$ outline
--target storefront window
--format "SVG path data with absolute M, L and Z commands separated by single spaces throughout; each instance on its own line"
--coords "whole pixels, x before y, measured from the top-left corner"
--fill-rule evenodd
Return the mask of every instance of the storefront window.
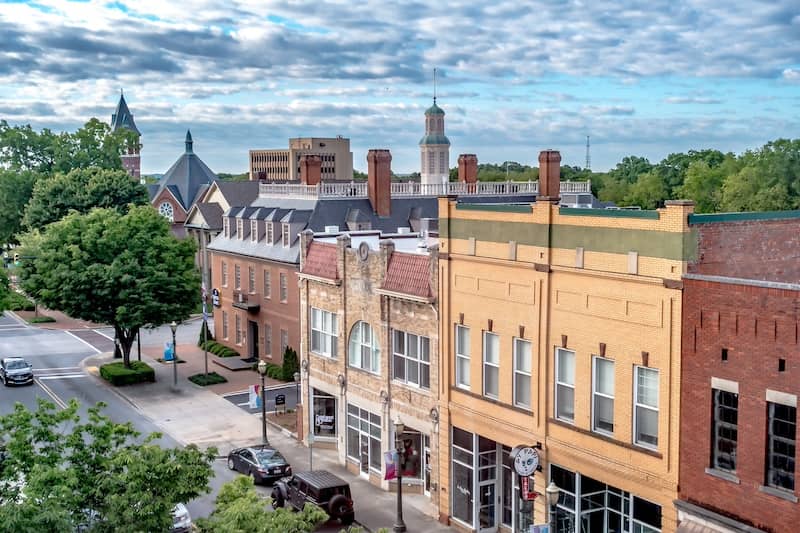
M 360 462 L 362 472 L 367 473 L 370 468 L 381 471 L 382 465 L 381 442 L 381 417 L 352 405 L 348 404 L 347 429 L 347 445 L 348 455 Z
M 407 429 L 401 436 L 403 453 L 400 459 L 402 474 L 403 478 L 414 478 L 419 479 L 423 470 L 423 457 L 421 453 L 422 447 L 422 434 L 412 429 Z
M 314 435 L 324 437 L 336 437 L 336 401 L 335 397 L 317 389 L 313 389 L 314 417 Z
M 473 435 L 467 432 L 454 427 L 452 441 L 452 497 L 452 516 L 471 526 L 473 522 Z

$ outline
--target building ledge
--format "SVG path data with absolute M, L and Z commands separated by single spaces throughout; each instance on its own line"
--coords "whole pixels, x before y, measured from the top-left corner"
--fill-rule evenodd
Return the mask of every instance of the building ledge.
M 763 486 L 759 486 L 759 490 L 763 493 L 783 499 L 789 501 L 793 503 L 798 503 L 798 499 L 796 495 L 789 491 L 772 487 L 761 485 Z
M 678 512 L 679 519 L 682 523 L 687 522 L 698 522 L 711 525 L 717 532 L 720 528 L 726 531 L 731 531 L 746 533 L 763 533 L 763 530 L 754 527 L 727 516 L 723 515 L 701 506 L 684 500 L 674 500 L 674 504 Z
M 552 424 L 560 426 L 597 439 L 623 447 L 627 449 L 639 452 L 659 459 L 663 459 L 663 454 L 655 450 L 636 445 L 607 436 L 597 432 L 581 428 L 573 424 L 550 417 L 548 417 L 547 421 Z
M 706 468 L 705 473 L 714 477 L 735 483 L 740 485 L 740 479 L 734 474 L 720 470 L 712 468 Z

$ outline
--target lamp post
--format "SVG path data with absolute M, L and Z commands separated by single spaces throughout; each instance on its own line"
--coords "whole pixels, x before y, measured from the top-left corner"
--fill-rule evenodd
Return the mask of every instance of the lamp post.
M 266 405 L 265 382 L 265 377 L 267 370 L 267 363 L 262 358 L 257 365 L 258 371 L 261 377 L 261 387 L 262 421 L 262 444 L 268 444 L 266 416 Z
M 177 382 L 177 360 L 176 337 L 176 332 L 178 325 L 174 320 L 170 323 L 170 328 L 172 332 L 173 352 L 173 390 L 177 391 L 178 387 Z
M 297 408 L 297 406 L 300 402 L 299 393 L 300 395 L 300 380 L 301 376 L 300 372 L 294 372 L 293 376 L 296 386 L 296 404 L 295 408 Z
M 552 480 L 545 489 L 546 499 L 549 509 L 549 533 L 557 533 L 557 506 L 560 494 L 560 489 Z
M 313 471 L 313 447 L 314 435 L 313 412 L 313 408 L 312 389 L 310 381 L 310 370 L 309 359 L 304 359 L 301 364 L 301 367 L 307 378 L 308 398 L 307 410 L 308 412 L 308 428 L 307 439 L 309 451 L 309 471 Z
M 406 532 L 406 526 L 403 519 L 402 504 L 402 468 L 401 455 L 403 452 L 403 444 L 401 436 L 404 431 L 405 427 L 397 414 L 394 421 L 395 436 L 397 451 L 397 463 L 396 467 L 397 471 L 397 498 L 396 521 L 393 527 L 393 533 L 401 533 Z

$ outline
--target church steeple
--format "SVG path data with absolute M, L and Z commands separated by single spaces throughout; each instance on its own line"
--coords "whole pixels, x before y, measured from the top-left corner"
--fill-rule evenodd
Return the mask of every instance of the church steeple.
M 193 152 L 193 141 L 190 130 L 187 129 L 187 132 L 185 140 L 185 153 L 188 154 L 192 154 Z
M 111 118 L 111 130 L 116 131 L 120 129 L 126 129 L 135 132 L 136 136 L 135 143 L 127 146 L 126 150 L 121 156 L 123 166 L 130 176 L 137 179 L 141 177 L 141 160 L 140 151 L 142 146 L 140 142 L 141 133 L 136 126 L 133 116 L 128 107 L 121 89 L 119 100 L 116 109 Z
M 115 113 L 112 114 L 111 123 L 111 128 L 113 132 L 121 128 L 129 129 L 135 132 L 139 135 L 141 135 L 141 133 L 136 126 L 134 120 L 133 115 L 130 111 L 125 100 L 124 95 L 121 90 L 120 96 Z

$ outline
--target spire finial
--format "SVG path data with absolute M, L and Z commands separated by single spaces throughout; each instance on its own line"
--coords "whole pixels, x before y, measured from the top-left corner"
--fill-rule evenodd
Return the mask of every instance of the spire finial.
M 193 140 L 189 129 L 187 129 L 187 132 L 185 140 L 185 147 L 186 145 L 185 153 L 189 154 L 193 153 Z
M 436 98 L 437 100 L 436 93 L 436 71 L 437 71 L 436 67 L 434 67 L 433 74 L 433 86 L 434 90 L 433 103 L 436 104 Z

